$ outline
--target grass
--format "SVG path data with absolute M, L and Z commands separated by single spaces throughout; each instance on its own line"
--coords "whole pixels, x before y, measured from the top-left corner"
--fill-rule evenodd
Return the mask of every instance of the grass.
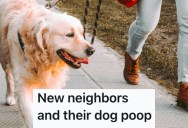
M 147 40 L 142 53 L 141 58 L 141 71 L 146 74 L 151 78 L 157 81 L 161 85 L 165 86 L 171 93 L 176 95 L 177 89 L 176 90 L 177 80 L 177 59 L 176 55 L 178 36 L 178 28 L 176 19 L 176 15 L 175 0 L 163 0 L 161 15 L 160 21 L 155 31 L 151 34 Z M 131 8 L 127 8 L 121 5 L 115 0 L 103 0 L 101 7 L 99 24 L 98 26 L 97 37 L 101 40 L 108 46 L 114 49 L 123 55 L 127 44 L 127 35 L 130 24 L 133 22 L 136 16 L 136 7 Z M 77 17 L 83 21 L 83 17 L 85 4 L 85 0 L 62 0 L 62 5 L 58 5 L 62 8 L 62 10 L 72 15 Z M 98 0 L 90 0 L 90 4 L 88 18 L 88 22 L 87 29 L 88 27 L 88 32 L 92 33 L 92 28 L 95 17 L 95 13 Z

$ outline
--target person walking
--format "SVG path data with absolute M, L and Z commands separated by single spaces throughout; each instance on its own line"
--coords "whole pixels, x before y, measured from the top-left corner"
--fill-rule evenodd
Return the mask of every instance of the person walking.
M 125 54 L 125 58 L 124 77 L 126 81 L 130 84 L 134 85 L 138 85 L 139 81 L 139 77 L 138 73 L 139 67 L 139 59 L 144 45 L 146 40 L 151 33 L 156 27 L 159 21 L 161 9 L 162 1 L 163 0 L 117 0 L 122 4 L 127 5 L 127 3 L 131 3 L 132 1 L 132 4 L 128 4 L 129 5 L 134 5 L 137 1 L 137 13 L 136 20 L 131 24 L 128 35 L 128 43 L 127 48 Z M 178 49 L 177 47 L 178 55 L 177 53 L 178 59 L 178 75 L 179 91 L 177 97 L 177 105 L 187 110 L 188 112 L 188 0 L 176 0 L 177 16 L 179 30 Z

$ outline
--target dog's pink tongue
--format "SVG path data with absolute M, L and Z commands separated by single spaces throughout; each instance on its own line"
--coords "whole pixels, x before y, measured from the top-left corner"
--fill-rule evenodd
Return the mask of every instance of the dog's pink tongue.
M 81 59 L 79 58 L 76 60 L 80 63 L 88 64 L 89 62 L 89 60 L 90 59 L 86 58 Z

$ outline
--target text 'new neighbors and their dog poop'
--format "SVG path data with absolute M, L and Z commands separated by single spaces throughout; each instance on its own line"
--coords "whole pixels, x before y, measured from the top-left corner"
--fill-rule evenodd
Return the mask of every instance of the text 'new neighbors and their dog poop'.
M 136 111 L 132 110 L 132 111 L 124 109 L 122 110 L 121 106 L 122 107 L 128 105 L 131 100 L 130 95 L 125 93 L 121 94 L 113 93 L 98 92 L 98 91 L 90 93 L 86 91 L 82 91 L 81 93 L 67 94 L 62 93 L 60 94 L 50 94 L 45 92 L 43 93 L 37 93 L 36 98 L 37 96 L 37 104 L 58 104 L 56 105 L 60 107 L 52 110 L 53 111 L 40 111 L 37 113 L 37 117 L 36 117 L 38 121 L 50 121 L 54 120 L 59 121 L 57 120 L 66 121 L 88 121 L 92 120 L 97 121 L 105 121 L 110 123 L 114 123 L 118 122 L 122 123 L 126 123 L 126 121 L 135 121 L 135 120 L 146 123 L 152 120 L 154 115 L 149 111 Z M 75 106 L 74 108 L 68 107 L 67 109 L 66 105 Z M 114 106 L 114 105 L 118 106 L 121 108 L 121 112 L 120 109 Z

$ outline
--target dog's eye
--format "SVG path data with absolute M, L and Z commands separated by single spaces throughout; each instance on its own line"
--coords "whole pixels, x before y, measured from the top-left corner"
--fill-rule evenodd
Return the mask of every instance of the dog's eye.
M 74 33 L 69 33 L 65 36 L 70 37 L 74 37 Z

